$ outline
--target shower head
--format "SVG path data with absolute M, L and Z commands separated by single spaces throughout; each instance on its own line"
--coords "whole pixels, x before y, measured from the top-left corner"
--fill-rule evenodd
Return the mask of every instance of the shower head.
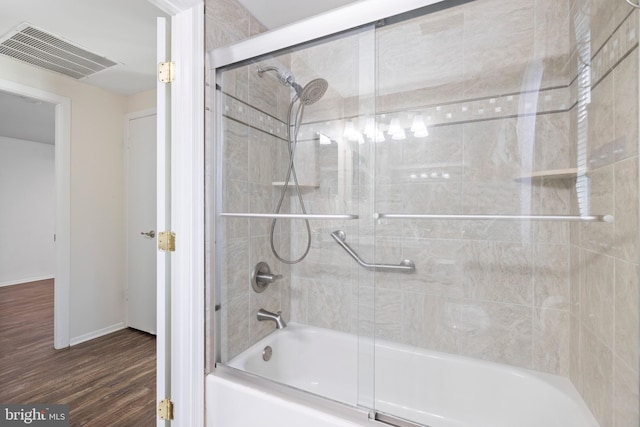
M 306 85 L 302 89 L 295 81 L 293 86 L 297 93 L 301 103 L 305 105 L 309 105 L 313 104 L 318 101 L 323 97 L 326 92 L 328 88 L 328 82 L 324 79 L 318 78 L 311 81 Z
M 279 82 L 285 86 L 289 86 L 294 89 L 301 103 L 305 105 L 310 105 L 322 98 L 328 88 L 328 84 L 326 80 L 319 78 L 313 80 L 303 87 L 295 81 L 295 78 L 289 70 L 276 68 L 278 67 L 269 66 L 270 67 L 259 67 L 257 72 L 260 77 L 267 71 L 273 71 L 275 72 Z

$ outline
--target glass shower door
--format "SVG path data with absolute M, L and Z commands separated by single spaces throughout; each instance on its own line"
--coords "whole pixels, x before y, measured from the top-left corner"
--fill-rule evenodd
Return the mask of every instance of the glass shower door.
M 219 132 L 216 150 L 218 182 L 216 189 L 216 284 L 217 324 L 216 363 L 351 406 L 373 408 L 373 298 L 372 273 L 363 270 L 341 249 L 332 236 L 339 233 L 355 251 L 372 258 L 371 213 L 373 199 L 370 170 L 374 148 L 356 129 L 374 119 L 374 26 L 366 26 L 318 41 L 255 58 L 219 69 L 216 78 L 216 96 L 220 113 L 217 119 Z
M 543 425 L 608 426 L 621 404 L 612 393 L 616 368 L 628 373 L 637 389 L 637 192 L 637 41 L 638 15 L 622 2 L 552 1 L 520 1 L 476 0 L 422 15 L 396 19 L 376 29 L 376 121 L 381 134 L 375 148 L 374 250 L 376 263 L 414 260 L 416 272 L 404 274 L 380 271 L 375 274 L 375 408 L 384 420 L 386 415 L 433 427 L 456 425 Z M 537 396 L 527 382 L 558 383 L 563 391 L 555 400 L 576 399 L 554 410 L 552 389 Z M 632 341 L 613 322 L 621 317 L 634 334 Z M 633 308 L 616 299 L 616 291 L 631 296 Z M 621 359 L 616 361 L 615 342 L 623 347 Z M 628 98 L 619 91 L 628 86 Z

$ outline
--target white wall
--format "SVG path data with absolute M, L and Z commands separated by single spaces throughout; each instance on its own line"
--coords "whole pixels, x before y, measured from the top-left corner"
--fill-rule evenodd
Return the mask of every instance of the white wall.
M 0 78 L 66 97 L 71 99 L 71 120 L 70 223 L 70 337 L 72 343 L 84 340 L 124 326 L 124 196 L 123 117 L 125 113 L 127 100 L 124 96 L 108 92 L 61 75 L 46 71 L 3 57 L 0 61 Z
M 2 200 L 0 212 L 0 286 L 9 285 L 55 277 L 55 249 L 53 239 L 55 228 L 55 195 L 54 146 L 50 144 L 0 137 L 0 200 Z
M 153 89 L 129 96 L 126 100 L 126 112 L 129 113 L 137 112 L 147 110 L 156 107 L 156 102 L 157 91 L 155 88 Z

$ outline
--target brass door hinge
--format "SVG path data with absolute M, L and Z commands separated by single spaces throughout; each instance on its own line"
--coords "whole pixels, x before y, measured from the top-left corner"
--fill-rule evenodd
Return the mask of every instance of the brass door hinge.
M 169 231 L 165 231 L 158 234 L 158 249 L 162 251 L 175 252 L 175 233 Z
M 175 79 L 175 62 L 163 62 L 158 64 L 158 78 L 160 82 L 167 83 L 172 83 Z
M 173 403 L 170 399 L 166 399 L 161 401 L 160 400 L 158 407 L 158 415 L 160 419 L 167 420 L 173 420 Z

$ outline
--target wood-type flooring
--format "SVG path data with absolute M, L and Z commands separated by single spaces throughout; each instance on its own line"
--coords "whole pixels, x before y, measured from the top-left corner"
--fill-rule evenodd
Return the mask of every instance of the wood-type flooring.
M 155 390 L 156 349 L 154 336 L 131 329 L 125 329 L 63 350 L 55 350 L 53 346 L 53 280 L 48 280 L 0 288 L 0 404 L 69 404 L 71 426 L 109 427 L 113 426 L 140 427 L 156 425 Z

